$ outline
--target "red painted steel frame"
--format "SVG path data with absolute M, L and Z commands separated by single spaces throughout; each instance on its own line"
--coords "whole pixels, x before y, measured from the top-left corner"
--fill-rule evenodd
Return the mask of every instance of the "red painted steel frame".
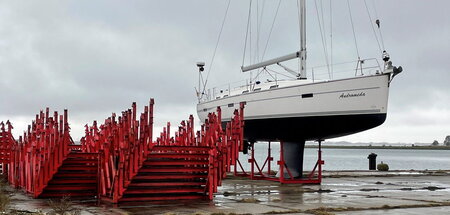
M 69 152 L 69 145 L 73 142 L 69 134 L 68 114 L 67 110 L 64 110 L 64 115 L 60 115 L 56 112 L 51 116 L 48 107 L 45 112 L 41 111 L 36 117 L 32 124 L 28 126 L 28 130 L 16 141 L 12 138 L 11 131 L 12 126 L 8 125 L 10 157 L 8 167 L 8 180 L 11 185 L 17 188 L 21 188 L 35 197 L 38 197 L 43 191 L 47 184 L 59 168 Z
M 1 173 L 4 175 L 8 173 L 8 168 L 10 161 L 11 153 L 11 149 L 15 142 L 15 140 L 11 132 L 13 128 L 12 124 L 8 121 L 6 123 L 0 122 L 0 155 Z M 6 129 L 5 127 L 6 124 Z
M 116 203 L 122 198 L 128 186 L 133 178 L 142 167 L 143 163 L 155 146 L 174 146 L 209 147 L 209 167 L 206 185 L 204 192 L 212 200 L 213 194 L 221 184 L 222 179 L 226 176 L 226 172 L 230 170 L 230 166 L 235 164 L 235 158 L 237 158 L 239 150 L 243 148 L 243 110 L 244 106 L 242 103 L 239 110 L 235 111 L 231 122 L 227 123 L 225 131 L 222 127 L 221 114 L 220 108 L 217 109 L 217 113 L 209 113 L 208 118 L 202 126 L 200 131 L 194 133 L 194 119 L 191 114 L 188 121 L 182 121 L 176 132 L 174 137 L 170 137 L 170 132 L 171 126 L 169 122 L 155 142 L 152 141 L 153 121 L 153 106 L 154 102 L 152 98 L 149 106 L 145 106 L 144 111 L 141 115 L 140 120 L 136 120 L 136 104 L 133 102 L 132 109 L 122 112 L 122 116 L 117 119 L 114 114 L 104 121 L 106 122 L 98 128 L 95 121 L 91 127 L 86 126 L 86 135 L 81 140 L 82 150 L 88 152 L 100 152 L 100 158 L 99 173 L 100 183 L 99 196 L 106 197 L 109 201 Z M 192 154 L 196 149 L 192 148 Z
M 98 174 L 99 180 L 99 196 L 107 197 L 113 202 L 117 203 L 124 193 L 128 185 L 142 166 L 145 160 L 152 143 L 153 121 L 153 110 L 154 100 L 151 99 L 149 105 L 144 107 L 144 111 L 140 116 L 138 121 L 136 117 L 136 103 L 132 103 L 132 108 L 122 112 L 122 115 L 117 118 L 115 114 L 105 120 L 106 121 L 98 128 L 96 120 L 91 127 L 86 125 L 85 136 L 80 140 L 82 151 L 87 152 L 98 152 L 100 161 Z
M 194 138 L 193 133 L 193 118 L 191 114 L 188 122 L 183 121 L 177 132 L 175 134 L 175 138 L 169 138 L 170 128 L 170 122 L 157 139 L 155 145 L 164 146 L 205 146 L 210 148 L 209 153 L 209 168 L 206 187 L 204 192 L 208 194 L 209 199 L 213 199 L 213 193 L 217 192 L 217 187 L 221 186 L 222 180 L 226 177 L 226 173 L 231 170 L 231 165 L 234 165 L 240 149 L 243 148 L 243 118 L 244 104 L 242 103 L 239 110 L 235 110 L 234 115 L 229 123 L 226 124 L 226 129 L 222 129 L 221 109 L 217 107 L 217 113 L 209 113 L 208 118 L 201 127 L 201 130 L 199 130 Z
M 271 157 L 271 144 L 269 141 L 268 154 L 262 167 L 259 166 L 254 156 L 255 152 L 254 143 L 251 144 L 251 157 L 248 161 L 251 167 L 250 172 L 246 172 L 237 158 L 236 161 L 240 168 L 242 172 L 238 171 L 237 165 L 234 166 L 234 175 L 239 176 L 243 176 L 248 177 L 253 180 L 266 180 L 275 181 L 286 184 L 320 184 L 322 180 L 322 166 L 324 162 L 321 155 L 322 151 L 321 148 L 321 144 L 322 140 L 318 140 L 318 158 L 316 163 L 312 171 L 308 174 L 306 178 L 294 178 L 285 163 L 283 152 L 283 141 L 280 142 L 280 159 L 277 163 L 279 166 L 279 177 L 276 177 L 271 171 L 271 161 L 273 161 L 273 157 Z M 284 177 L 285 170 L 289 176 L 289 178 Z M 264 172 L 264 168 L 267 164 L 267 173 Z
M 284 183 L 321 183 L 321 167 L 324 163 L 321 158 L 321 141 L 319 141 L 318 161 L 307 179 L 295 179 L 286 167 L 282 152 L 278 163 L 282 177 L 286 170 L 290 178 L 281 177 L 277 178 L 271 174 L 271 164 L 273 160 L 269 143 L 268 156 L 261 168 L 254 158 L 255 150 L 252 144 L 252 158 L 247 161 L 251 163 L 251 172 L 247 174 L 239 161 L 239 152 L 244 150 L 243 134 L 244 124 L 244 103 L 240 104 L 239 110 L 235 110 L 233 116 L 223 129 L 221 109 L 217 107 L 217 113 L 210 113 L 199 131 L 194 132 L 194 119 L 192 114 L 187 121 L 182 121 L 173 138 L 170 134 L 170 122 L 163 130 L 157 139 L 153 142 L 153 110 L 154 102 L 153 98 L 146 107 L 137 119 L 136 103 L 132 103 L 132 108 L 125 111 L 118 117 L 114 114 L 108 118 L 99 127 L 95 120 L 92 126 L 85 125 L 85 135 L 81 140 L 81 145 L 74 145 L 69 133 L 68 114 L 66 109 L 61 117 L 56 111 L 51 117 L 48 110 L 40 112 L 24 134 L 17 142 L 11 134 L 12 125 L 8 122 L 0 125 L 0 160 L 4 174 L 7 173 L 10 184 L 23 189 L 35 197 L 39 196 L 43 191 L 71 150 L 80 151 L 84 153 L 98 153 L 99 164 L 97 173 L 98 195 L 116 203 L 122 198 L 128 186 L 143 166 L 149 155 L 155 147 L 185 147 L 183 153 L 194 154 L 201 148 L 208 150 L 208 167 L 206 183 L 203 192 L 211 199 L 233 165 L 235 175 L 243 175 L 248 176 L 252 179 L 263 179 L 277 181 Z M 263 171 L 267 164 L 267 175 Z M 242 173 L 237 172 L 238 167 L 242 169 Z M 283 150 L 283 143 L 281 143 L 281 153 Z M 194 163 L 193 169 L 197 168 Z
M 231 169 L 231 165 L 236 165 L 239 152 L 243 150 L 243 129 L 244 123 L 243 116 L 244 104 L 240 104 L 240 109 L 235 111 L 233 116 L 223 129 L 220 108 L 217 108 L 217 113 L 210 113 L 199 131 L 194 132 L 194 119 L 191 114 L 188 121 L 182 121 L 174 137 L 170 137 L 170 122 L 154 143 L 152 138 L 153 128 L 153 110 L 154 100 L 151 98 L 149 105 L 144 107 L 144 111 L 137 119 L 136 103 L 132 103 L 132 108 L 122 112 L 122 115 L 118 117 L 114 114 L 105 120 L 104 124 L 98 126 L 95 120 L 92 126 L 85 125 L 85 135 L 81 140 L 81 145 L 74 145 L 73 141 L 69 134 L 68 112 L 64 109 L 64 115 L 60 115 L 56 112 L 51 116 L 48 109 L 40 112 L 24 134 L 18 141 L 14 140 L 11 133 L 12 125 L 8 122 L 0 125 L 0 162 L 4 171 L 8 171 L 8 182 L 15 187 L 21 188 L 37 197 L 43 192 L 48 183 L 71 151 L 86 153 L 98 153 L 98 196 L 104 197 L 116 204 L 123 196 L 128 186 L 142 167 L 153 148 L 157 146 L 178 147 L 184 146 L 183 150 L 194 155 L 199 149 L 207 149 L 209 157 L 207 177 L 203 192 L 211 199 L 221 184 L 222 180 Z

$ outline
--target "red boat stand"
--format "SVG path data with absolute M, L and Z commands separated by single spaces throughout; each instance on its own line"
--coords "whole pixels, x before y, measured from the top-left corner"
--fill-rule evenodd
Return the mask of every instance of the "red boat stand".
M 251 158 L 247 160 L 250 164 L 250 172 L 246 171 L 243 167 L 241 163 L 237 157 L 236 161 L 236 165 L 234 165 L 234 175 L 239 176 L 248 177 L 253 180 L 266 180 L 275 181 L 279 182 L 283 184 L 320 184 L 322 180 L 322 166 L 324 162 L 321 155 L 322 151 L 321 148 L 321 144 L 322 140 L 318 140 L 318 158 L 316 163 L 312 171 L 305 177 L 295 178 L 287 167 L 284 157 L 283 152 L 283 141 L 280 141 L 280 159 L 277 163 L 279 166 L 279 177 L 274 174 L 271 167 L 271 161 L 273 161 L 273 157 L 271 155 L 271 142 L 268 143 L 268 154 L 262 166 L 259 165 L 255 158 L 255 150 L 254 143 L 250 143 L 251 151 Z M 285 170 L 290 177 L 283 177 L 285 172 Z M 267 165 L 267 171 L 264 171 L 264 169 Z M 238 167 L 240 168 L 241 172 L 238 171 Z

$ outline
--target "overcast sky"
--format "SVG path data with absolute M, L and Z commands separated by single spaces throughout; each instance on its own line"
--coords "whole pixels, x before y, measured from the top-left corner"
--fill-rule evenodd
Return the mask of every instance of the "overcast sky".
M 193 1 L 111 1 L 76 0 L 72 1 L 12 1 L 0 0 L 0 85 L 2 89 L 0 97 L 0 121 L 11 120 L 15 126 L 14 133 L 16 137 L 24 130 L 39 110 L 49 106 L 53 111 L 68 108 L 73 139 L 79 139 L 83 134 L 83 126 L 97 119 L 101 122 L 113 112 L 119 113 L 129 107 L 134 100 L 141 109 L 151 97 L 156 98 L 155 115 L 156 126 L 160 127 L 168 121 L 175 125 L 195 112 L 196 100 L 194 88 L 197 84 L 198 74 L 195 62 L 206 61 L 208 71 L 228 1 L 197 0 Z M 449 0 L 375 0 L 367 0 L 372 19 L 380 18 L 385 48 L 390 54 L 394 65 L 402 65 L 405 72 L 395 78 L 391 86 L 387 121 L 379 127 L 362 133 L 336 139 L 356 142 L 403 142 L 407 143 L 441 141 L 450 133 L 450 17 L 447 10 L 450 6 Z M 232 0 L 210 76 L 210 87 L 247 78 L 240 73 L 239 68 L 242 64 L 249 1 Z M 281 56 L 298 50 L 299 39 L 296 4 L 295 0 L 282 0 L 264 59 Z M 357 59 L 346 0 L 333 1 L 333 62 L 353 61 Z M 362 58 L 381 57 L 363 2 L 359 0 L 350 0 L 360 54 Z M 317 66 L 325 64 L 315 5 L 313 0 L 308 0 L 308 66 Z M 259 1 L 261 17 L 260 47 L 264 47 L 278 3 L 276 0 Z M 329 35 L 329 0 L 323 0 L 327 30 Z

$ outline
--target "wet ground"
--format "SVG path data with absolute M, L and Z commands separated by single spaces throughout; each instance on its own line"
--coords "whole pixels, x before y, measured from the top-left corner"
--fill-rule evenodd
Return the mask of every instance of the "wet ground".
M 231 177 L 223 182 L 223 186 L 219 188 L 219 192 L 213 201 L 193 202 L 176 202 L 152 204 L 147 204 L 140 206 L 120 206 L 116 208 L 106 205 L 97 206 L 93 203 L 83 203 L 74 205 L 84 214 L 211 214 L 344 214 L 450 214 L 450 175 L 447 171 L 431 172 L 391 172 L 387 174 L 376 172 L 350 172 L 325 172 L 327 177 L 323 179 L 322 185 L 282 185 L 276 182 L 262 181 L 252 181 L 245 178 L 239 178 Z M 49 210 L 46 200 L 33 200 L 20 193 L 13 196 L 12 204 L 16 209 L 32 211 L 44 208 L 44 212 Z

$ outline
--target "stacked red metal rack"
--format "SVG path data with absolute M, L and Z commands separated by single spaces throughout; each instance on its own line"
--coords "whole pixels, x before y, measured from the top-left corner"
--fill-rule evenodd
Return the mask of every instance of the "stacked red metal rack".
M 246 172 L 239 161 L 239 155 L 244 149 L 244 103 L 235 111 L 233 117 L 224 123 L 221 116 L 221 109 L 217 108 L 216 113 L 210 113 L 198 132 L 194 130 L 194 119 L 192 114 L 187 121 L 182 121 L 174 136 L 170 135 L 170 123 L 164 128 L 159 137 L 153 140 L 153 124 L 154 102 L 152 98 L 138 118 L 136 103 L 117 117 L 114 113 L 99 126 L 95 120 L 91 126 L 86 125 L 85 136 L 80 140 L 80 144 L 75 144 L 70 136 L 67 109 L 62 116 L 56 112 L 51 116 L 48 108 L 38 114 L 23 136 L 15 140 L 11 132 L 12 126 L 9 122 L 0 124 L 0 161 L 3 171 L 11 185 L 22 189 L 36 197 L 61 197 L 65 195 L 86 198 L 96 198 L 114 203 L 142 201 L 185 199 L 212 199 L 222 181 L 234 165 L 234 174 L 251 178 L 278 181 L 282 183 L 321 183 L 321 164 L 323 164 L 319 142 L 318 162 L 307 178 L 294 179 L 286 166 L 282 152 L 278 161 L 280 177 L 275 177 L 271 172 L 271 161 L 270 146 L 267 158 L 261 169 L 254 156 L 256 150 L 251 146 L 252 157 L 248 161 L 252 167 L 250 173 Z M 290 177 L 283 177 L 285 170 Z M 267 172 L 262 171 L 267 164 Z M 243 172 L 237 171 L 240 166 Z

